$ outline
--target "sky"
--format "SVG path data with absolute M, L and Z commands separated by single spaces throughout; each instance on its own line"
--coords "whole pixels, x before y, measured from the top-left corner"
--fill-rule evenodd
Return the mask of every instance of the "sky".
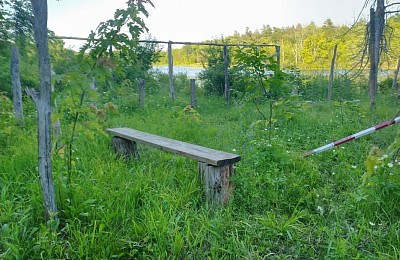
M 141 38 L 145 39 L 150 35 L 160 41 L 173 41 L 198 42 L 233 35 L 235 31 L 243 34 L 248 27 L 251 31 L 262 29 L 263 25 L 274 27 L 283 27 L 295 25 L 299 23 L 305 25 L 311 22 L 321 25 L 328 18 L 332 20 L 335 25 L 350 25 L 355 21 L 363 7 L 365 0 L 152 0 L 155 8 L 148 5 L 147 9 L 150 16 L 144 20 L 149 30 L 149 35 L 145 35 Z M 112 18 L 116 8 L 125 8 L 127 0 L 48 0 L 48 27 L 60 36 L 87 37 L 91 30 L 95 30 L 99 23 Z M 77 48 L 84 42 L 77 41 L 66 41 L 66 45 Z

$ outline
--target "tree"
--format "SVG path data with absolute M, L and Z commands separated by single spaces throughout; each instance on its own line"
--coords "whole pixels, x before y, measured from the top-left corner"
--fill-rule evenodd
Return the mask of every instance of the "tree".
M 368 26 L 366 47 L 368 50 L 368 56 L 370 65 L 369 80 L 369 85 L 370 107 L 375 110 L 376 104 L 376 97 L 378 86 L 378 73 L 382 51 L 382 50 L 387 49 L 386 46 L 389 41 L 384 34 L 385 25 L 387 24 L 388 18 L 390 14 L 399 13 L 400 2 L 386 1 L 386 6 L 384 0 L 366 0 L 365 5 L 371 4 L 370 13 L 370 20 Z
M 128 62 L 137 60 L 136 50 L 138 49 L 140 35 L 148 30 L 142 18 L 142 15 L 148 17 L 149 14 L 146 9 L 144 4 L 149 4 L 154 7 L 153 3 L 149 0 L 128 0 L 126 9 L 118 9 L 115 13 L 113 19 L 100 23 L 95 32 L 93 31 L 90 33 L 88 42 L 80 49 L 83 54 L 86 50 L 90 50 L 91 56 L 95 58 L 96 62 L 94 66 L 110 62 L 115 65 L 117 65 L 112 61 L 116 58 L 113 54 L 117 54 L 119 59 Z M 130 33 L 124 33 L 126 27 Z
M 48 15 L 47 6 L 47 0 L 31 0 L 34 15 L 33 20 L 34 36 L 38 52 L 40 77 L 40 91 L 39 95 L 35 94 L 34 91 L 30 90 L 28 92 L 35 103 L 38 113 L 38 148 L 39 166 L 38 168 L 40 177 L 45 215 L 45 220 L 57 220 L 57 210 L 55 194 L 53 183 L 51 155 L 51 72 L 51 68 L 47 36 L 47 19 Z

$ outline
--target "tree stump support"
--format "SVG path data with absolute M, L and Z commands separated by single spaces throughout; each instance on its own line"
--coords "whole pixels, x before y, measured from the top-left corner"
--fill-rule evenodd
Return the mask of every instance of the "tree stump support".
M 115 136 L 112 139 L 112 146 L 114 150 L 117 155 L 118 156 L 126 161 L 127 161 L 132 158 L 137 159 L 139 159 L 139 155 L 136 142 L 126 139 Z
M 218 204 L 222 204 L 226 203 L 229 199 L 231 195 L 234 187 L 231 181 L 230 183 L 230 178 L 234 173 L 234 169 L 232 164 L 228 164 L 223 166 L 214 166 L 203 162 L 199 162 L 199 168 L 200 178 L 203 184 L 205 196 L 208 201 L 217 203 Z

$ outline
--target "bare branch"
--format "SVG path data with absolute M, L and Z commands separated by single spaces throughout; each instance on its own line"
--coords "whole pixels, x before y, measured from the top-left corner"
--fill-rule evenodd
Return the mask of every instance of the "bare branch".
M 386 11 L 385 14 L 389 14 L 400 13 L 400 10 L 396 11 Z
M 31 88 L 28 88 L 28 86 L 25 90 L 26 94 L 30 97 L 35 104 L 37 108 L 38 98 L 39 100 L 38 94 L 35 89 Z
M 400 2 L 396 2 L 389 4 L 384 7 L 387 8 L 388 8 L 395 5 L 400 5 Z

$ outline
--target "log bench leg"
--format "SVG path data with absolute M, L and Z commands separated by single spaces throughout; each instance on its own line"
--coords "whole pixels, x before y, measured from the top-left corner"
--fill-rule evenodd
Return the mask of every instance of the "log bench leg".
M 124 159 L 124 160 L 128 160 L 133 157 L 133 158 L 138 159 L 139 157 L 137 146 L 136 142 L 126 139 L 114 136 L 112 139 L 112 146 L 117 155 Z
M 205 193 L 206 199 L 212 202 L 218 203 L 219 204 L 223 204 L 227 202 L 231 194 L 233 189 L 233 185 L 230 181 L 230 177 L 232 176 L 234 172 L 233 165 L 231 164 L 226 165 L 218 167 L 202 162 L 199 162 L 199 169 L 200 177 L 204 186 Z

